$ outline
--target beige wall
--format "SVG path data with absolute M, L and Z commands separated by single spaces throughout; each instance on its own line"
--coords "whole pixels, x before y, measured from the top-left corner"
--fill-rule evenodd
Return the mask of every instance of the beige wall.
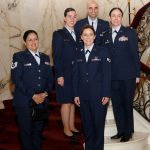
M 12 98 L 10 93 L 8 81 L 10 76 L 10 70 L 12 54 L 17 51 L 21 50 L 23 45 L 22 36 L 25 30 L 29 29 L 33 29 L 37 31 L 39 35 L 40 39 L 40 51 L 44 52 L 50 55 L 51 53 L 51 44 L 52 32 L 56 29 L 62 27 L 63 23 L 63 12 L 65 8 L 69 7 L 73 7 L 76 9 L 78 16 L 78 20 L 86 16 L 86 4 L 88 0 L 0 0 L 0 101 Z M 124 13 L 124 25 L 128 25 L 128 0 L 97 0 L 100 6 L 99 17 L 108 20 L 108 13 L 111 8 L 117 6 L 121 7 Z M 148 0 L 131 0 L 131 21 L 133 18 L 135 13 L 144 5 L 150 1 Z

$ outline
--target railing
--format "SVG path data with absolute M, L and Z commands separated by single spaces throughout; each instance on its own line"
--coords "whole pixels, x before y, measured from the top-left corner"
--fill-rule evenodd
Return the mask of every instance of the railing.
M 143 64 L 141 62 L 141 69 L 142 67 L 140 81 L 137 85 L 136 89 L 135 94 L 133 105 L 136 111 L 138 111 L 149 123 L 150 121 L 150 68 L 149 68 Z

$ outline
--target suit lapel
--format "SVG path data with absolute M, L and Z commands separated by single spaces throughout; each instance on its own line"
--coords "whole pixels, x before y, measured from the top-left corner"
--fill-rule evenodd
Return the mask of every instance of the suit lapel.
M 97 50 L 95 46 L 96 45 L 94 45 L 92 50 L 89 56 L 88 61 L 90 64 L 92 57 L 93 59 L 96 55 L 96 52 Z
M 86 62 L 85 54 L 84 49 L 85 48 L 81 48 L 80 50 L 81 54 L 81 59 L 84 61 L 82 62 Z
M 99 18 L 97 21 L 97 27 L 96 32 L 97 34 L 100 33 L 101 28 L 101 24 Z
M 35 59 L 34 57 L 28 49 L 24 50 L 26 51 L 26 57 L 27 55 L 26 59 L 34 65 L 38 66 L 38 64 Z
M 110 41 L 113 45 L 112 34 L 112 30 L 109 30 L 107 35 L 108 35 L 107 39 L 108 38 L 106 42 L 108 41 L 110 44 Z
M 42 53 L 40 52 L 39 51 L 40 59 L 40 64 L 41 66 L 44 62 L 44 58 Z
M 87 17 L 85 20 L 85 25 L 90 25 Z
M 69 40 L 73 41 L 75 43 L 76 42 L 73 38 L 69 31 L 64 27 L 63 29 L 65 32 Z M 75 34 L 76 36 L 76 33 Z

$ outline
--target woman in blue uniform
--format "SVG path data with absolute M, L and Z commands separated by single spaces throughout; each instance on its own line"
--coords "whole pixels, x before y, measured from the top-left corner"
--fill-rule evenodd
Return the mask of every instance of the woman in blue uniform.
M 89 25 L 85 25 L 81 30 L 81 39 L 83 40 L 84 46 L 78 49 L 75 59 L 74 64 L 73 74 L 73 78 L 74 96 L 75 96 L 74 101 L 76 105 L 80 107 L 81 118 L 83 125 L 85 144 L 85 150 L 103 150 L 104 148 L 104 130 L 105 120 L 107 108 L 107 104 L 109 100 L 110 94 L 111 84 L 111 60 L 109 54 L 108 49 L 95 45 L 94 42 L 96 35 L 95 31 L 93 27 Z
M 79 132 L 75 126 L 74 124 L 75 112 L 75 106 L 73 103 L 73 97 L 72 78 L 72 61 L 76 51 L 76 45 L 77 47 L 76 40 L 76 35 L 74 30 L 74 26 L 76 22 L 77 18 L 76 12 L 75 9 L 71 8 L 67 8 L 64 12 L 64 23 L 65 23 L 63 28 L 58 30 L 53 33 L 52 47 L 53 51 L 54 64 L 56 83 L 56 95 L 57 101 L 61 103 L 61 116 L 64 129 L 63 130 L 64 135 L 68 137 L 73 137 L 74 134 L 78 134 Z
M 46 54 L 39 52 L 39 40 L 37 32 L 33 30 L 29 30 L 24 33 L 23 38 L 25 43 L 26 49 L 23 51 L 18 52 L 13 55 L 13 62 L 11 68 L 11 74 L 12 80 L 15 85 L 15 89 L 13 101 L 13 105 L 15 109 L 17 115 L 19 128 L 20 130 L 20 134 L 22 150 L 41 150 L 41 141 L 42 141 L 41 137 L 44 121 L 33 121 L 31 116 L 32 112 L 32 107 L 30 106 L 34 103 L 35 106 L 39 108 L 46 107 L 48 106 L 48 95 L 50 92 L 52 85 L 52 75 L 49 57 Z
M 118 133 L 110 138 L 113 139 L 117 139 L 121 138 L 119 142 L 125 142 L 129 141 L 130 138 L 132 138 L 132 133 L 134 132 L 133 117 L 133 100 L 136 82 L 136 78 L 138 82 L 138 79 L 140 74 L 140 70 L 138 50 L 138 46 L 136 34 L 134 29 L 130 27 L 124 27 L 122 24 L 123 13 L 121 9 L 119 8 L 114 8 L 110 10 L 109 17 L 110 15 L 111 28 L 109 32 L 105 34 L 105 46 L 106 46 L 110 49 L 111 53 L 112 61 L 112 102 L 115 120 L 116 121 L 117 129 Z

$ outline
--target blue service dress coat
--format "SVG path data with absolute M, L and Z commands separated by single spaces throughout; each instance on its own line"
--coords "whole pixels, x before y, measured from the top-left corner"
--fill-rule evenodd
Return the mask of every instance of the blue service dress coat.
M 84 49 L 83 47 L 78 49 L 77 52 L 74 63 L 73 79 L 74 91 L 74 97 L 79 97 L 84 100 L 89 100 L 93 101 L 97 100 L 102 97 L 110 97 L 110 93 L 111 68 L 111 62 L 110 55 L 107 48 L 95 45 L 94 46 L 89 56 L 88 61 L 89 62 L 86 62 Z
M 58 102 L 64 103 L 68 103 L 72 102 L 73 98 L 72 78 L 72 62 L 75 55 L 77 45 L 75 40 L 73 38 L 68 30 L 64 27 L 63 29 L 60 29 L 56 31 L 53 33 L 52 46 L 53 54 L 54 66 L 56 82 L 56 98 Z M 57 84 L 57 78 L 59 78 L 60 77 L 64 77 L 64 85 L 62 88 L 61 86 Z
M 107 21 L 100 19 L 98 19 L 97 28 L 96 32 L 96 36 L 95 43 L 101 45 L 103 40 L 103 35 L 110 27 L 109 28 L 109 23 Z M 80 33 L 80 31 L 84 25 L 88 25 L 89 23 L 88 18 L 85 18 L 80 20 L 76 23 L 75 28 L 75 29 L 77 36 L 78 41 L 81 42 Z
M 134 131 L 133 118 L 133 100 L 136 82 L 136 78 L 140 76 L 140 64 L 138 50 L 138 44 L 136 34 L 134 29 L 133 28 L 121 26 L 120 30 L 118 32 L 113 44 L 112 39 L 112 32 L 111 30 L 106 33 L 105 32 L 104 41 L 104 45 L 109 48 L 110 52 L 111 52 L 112 64 L 112 89 L 111 87 L 112 94 L 112 98 L 111 96 L 112 101 L 114 114 L 116 122 L 117 128 L 119 134 L 127 135 L 131 135 Z
M 39 53 L 40 55 L 40 65 L 38 65 L 35 59 L 32 55 L 28 49 L 25 50 L 17 53 L 16 52 L 13 56 L 13 63 L 11 69 L 11 74 L 12 80 L 15 85 L 15 89 L 13 101 L 13 106 L 17 107 L 28 106 L 30 105 L 33 100 L 32 101 L 32 96 L 37 93 L 45 92 L 50 93 L 50 91 L 52 87 L 52 75 L 49 57 L 45 54 L 43 53 Z M 47 102 L 48 100 L 44 101 Z
M 32 112 L 32 108 L 31 106 L 34 102 L 32 98 L 34 94 L 39 94 L 37 93 L 45 92 L 50 93 L 50 92 L 52 85 L 52 75 L 49 57 L 45 54 L 43 53 L 39 53 L 40 60 L 40 64 L 39 66 L 34 57 L 28 49 L 26 49 L 26 50 L 18 52 L 13 55 L 13 62 L 11 68 L 11 76 L 12 80 L 15 85 L 15 88 L 13 101 L 13 105 L 15 109 L 17 115 L 19 128 L 20 130 L 21 143 L 22 149 L 27 150 L 40 150 L 41 148 L 41 141 L 42 143 L 41 137 L 44 121 L 33 121 L 31 117 Z M 48 105 L 49 100 L 47 96 L 43 104 L 37 104 L 36 107 L 40 108 Z
M 105 46 L 109 48 L 111 52 L 112 62 L 112 80 L 121 80 L 134 78 L 139 77 L 140 73 L 139 57 L 138 50 L 137 39 L 135 31 L 133 28 L 121 26 L 120 30 L 119 31 L 116 36 L 114 43 L 113 44 L 112 37 L 112 33 L 111 29 L 107 32 L 105 34 L 103 39 L 104 43 L 104 47 Z
M 80 108 L 81 118 L 83 125 L 85 144 L 85 149 L 90 150 L 103 150 L 104 146 L 104 130 L 105 120 L 107 109 L 107 105 L 102 105 L 101 101 L 103 96 L 104 97 L 110 97 L 111 95 L 111 61 L 108 49 L 104 47 L 97 46 L 95 45 L 92 50 L 89 56 L 88 61 L 86 63 L 84 48 L 78 49 L 74 62 L 73 77 L 74 97 L 79 97 L 80 99 Z

